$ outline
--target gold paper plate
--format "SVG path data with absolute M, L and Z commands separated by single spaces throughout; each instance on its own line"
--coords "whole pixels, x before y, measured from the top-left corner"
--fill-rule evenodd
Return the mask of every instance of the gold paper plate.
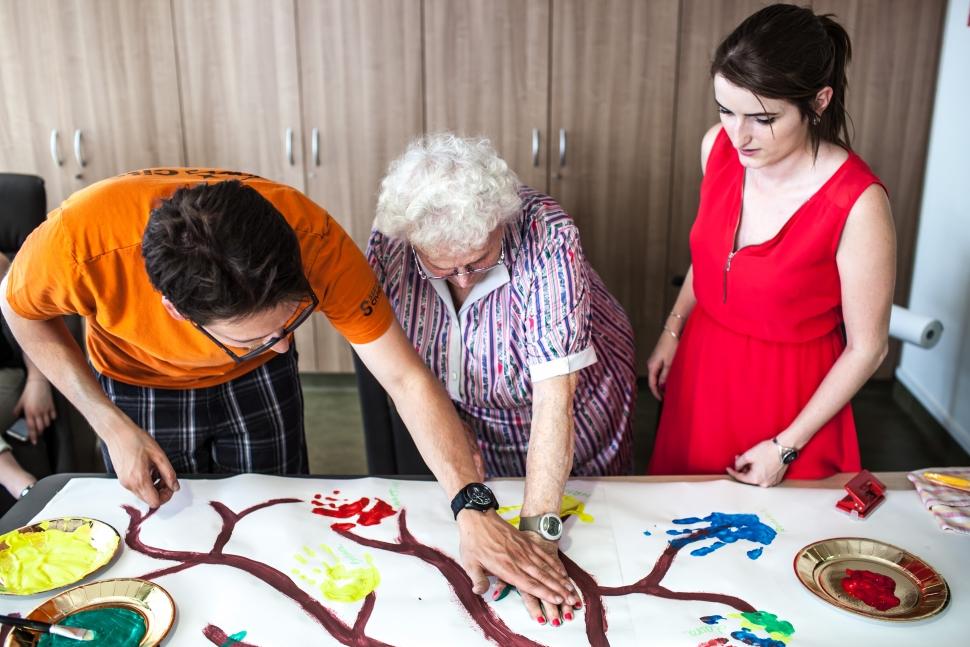
M 794 568 L 798 578 L 806 588 L 825 601 L 841 609 L 872 618 L 890 621 L 912 621 L 926 618 L 941 612 L 949 602 L 948 587 L 944 579 L 922 559 L 902 549 L 876 540 L 861 538 L 833 538 L 810 544 L 798 552 L 794 561 Z M 871 571 L 892 578 L 896 584 L 894 594 L 901 601 L 896 607 L 881 611 L 846 593 L 841 585 L 846 569 Z
M 114 528 L 103 522 L 94 519 L 79 517 L 63 517 L 43 521 L 16 529 L 0 536 L 0 595 L 33 595 L 73 585 L 87 577 L 110 562 L 121 548 L 120 537 Z M 60 578 L 52 577 L 48 585 L 35 582 L 23 582 L 14 576 L 15 565 L 12 560 L 17 556 L 27 559 L 27 553 L 49 553 L 53 555 L 67 555 L 68 553 L 54 538 L 63 539 L 65 534 L 82 533 L 89 534 L 87 541 L 94 550 L 82 564 L 70 563 L 73 573 Z M 54 569 L 58 563 L 53 560 L 49 565 Z M 10 546 L 15 542 L 20 546 L 15 549 Z
M 131 578 L 96 581 L 67 590 L 52 598 L 31 612 L 26 618 L 55 624 L 73 613 L 105 607 L 128 609 L 137 613 L 145 620 L 146 632 L 138 647 L 150 647 L 159 644 L 170 631 L 174 623 L 176 614 L 174 601 L 168 592 L 160 586 L 150 581 Z M 3 647 L 34 647 L 39 639 L 38 634 L 15 628 L 9 635 Z

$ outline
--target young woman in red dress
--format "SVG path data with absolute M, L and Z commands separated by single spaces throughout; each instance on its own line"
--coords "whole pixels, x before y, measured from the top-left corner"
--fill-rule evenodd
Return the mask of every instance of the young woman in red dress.
M 846 68 L 851 52 L 848 34 L 833 19 L 793 5 L 770 5 L 747 18 L 717 49 L 711 70 L 720 122 L 703 137 L 701 159 L 704 172 L 699 209 L 690 237 L 692 266 L 648 364 L 650 389 L 664 404 L 649 473 L 656 474 L 728 473 L 738 481 L 768 487 L 788 478 L 814 479 L 860 469 L 857 438 L 849 401 L 880 364 L 887 352 L 889 316 L 895 276 L 895 235 L 886 190 L 867 165 L 850 149 L 845 110 Z

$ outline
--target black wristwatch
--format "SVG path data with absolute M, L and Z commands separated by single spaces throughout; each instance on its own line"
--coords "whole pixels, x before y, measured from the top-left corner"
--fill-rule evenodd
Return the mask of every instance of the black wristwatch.
M 490 509 L 498 509 L 498 503 L 493 493 L 488 487 L 481 483 L 477 483 L 473 482 L 468 484 L 461 489 L 451 502 L 451 508 L 456 519 L 459 512 L 464 509 L 470 509 L 484 512 Z
M 796 460 L 799 454 L 799 450 L 793 447 L 784 446 L 777 442 L 777 438 L 773 438 L 772 441 L 778 449 L 781 462 L 785 465 L 789 465 Z

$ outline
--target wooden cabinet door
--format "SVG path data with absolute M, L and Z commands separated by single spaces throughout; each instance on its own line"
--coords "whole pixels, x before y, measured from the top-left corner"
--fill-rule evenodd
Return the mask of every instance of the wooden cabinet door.
M 638 348 L 638 371 L 645 372 L 645 362 L 663 323 L 671 160 L 670 147 L 673 134 L 678 4 L 659 0 L 554 0 L 552 47 L 551 122 L 555 146 L 550 163 L 550 190 L 577 222 L 586 256 L 631 317 Z M 564 133 L 564 150 L 559 150 L 559 131 Z
M 848 69 L 847 107 L 851 120 L 852 146 L 887 186 L 897 233 L 897 277 L 894 303 L 908 304 L 931 120 L 946 7 L 946 0 L 815 0 L 812 7 L 818 13 L 833 13 L 849 34 L 854 55 Z M 879 378 L 890 379 L 899 360 L 900 343 L 893 341 L 886 360 L 875 375 Z
M 374 219 L 379 184 L 390 162 L 404 151 L 408 140 L 422 133 L 423 113 L 420 0 L 299 0 L 297 5 L 306 169 L 308 196 L 328 211 L 364 250 Z M 328 372 L 353 372 L 348 343 L 331 327 L 324 315 L 315 314 L 312 323 L 297 330 L 301 369 Z
M 174 27 L 181 95 L 186 161 L 188 165 L 226 168 L 246 171 L 299 188 L 304 188 L 296 31 L 294 0 L 174 0 Z
M 67 102 L 70 113 L 70 131 L 65 134 L 66 155 L 75 190 L 94 182 L 131 170 L 156 166 L 177 166 L 182 164 L 182 138 L 171 7 L 167 0 L 145 0 L 135 3 L 124 0 L 102 0 L 98 2 L 59 2 L 58 36 L 70 49 L 69 57 L 60 71 L 67 76 Z
M 39 174 L 44 177 L 51 208 L 72 192 L 92 182 L 138 167 L 181 163 L 181 132 L 170 3 L 166 0 L 146 0 L 137 4 L 122 0 L 87 2 L 80 0 L 38 0 L 30 3 L 11 1 L 0 3 L 0 57 L 4 69 L 0 78 L 5 114 L 0 130 L 0 163 L 5 170 Z
M 70 66 L 71 56 L 62 39 L 52 35 L 62 17 L 58 4 L 52 1 L 22 2 L 18 0 L 3 0 L 0 4 L 0 112 L 0 172 L 7 172 L 40 175 L 45 181 L 48 209 L 55 207 L 70 193 L 72 184 L 68 172 L 70 129 L 67 75 L 60 72 Z
M 549 41 L 550 0 L 426 0 L 424 9 L 426 125 L 429 132 L 448 130 L 469 136 L 486 135 L 523 182 L 540 191 L 547 191 L 547 154 L 550 138 L 548 131 Z

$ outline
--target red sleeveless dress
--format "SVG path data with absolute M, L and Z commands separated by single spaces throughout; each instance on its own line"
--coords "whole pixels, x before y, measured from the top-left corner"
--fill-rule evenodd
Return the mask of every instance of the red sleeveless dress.
M 880 181 L 854 152 L 826 183 L 795 212 L 774 238 L 763 243 L 744 247 L 732 254 L 741 206 L 744 170 L 725 132 L 721 130 L 710 153 L 702 185 L 698 214 L 690 236 L 696 306 L 688 319 L 668 377 L 657 438 L 648 469 L 649 474 L 723 474 L 737 455 L 784 430 L 804 407 L 845 347 L 839 274 L 836 262 L 836 252 L 848 212 L 865 189 Z M 816 433 L 787 471 L 786 478 L 815 479 L 860 469 L 858 444 L 851 408 L 847 405 Z

